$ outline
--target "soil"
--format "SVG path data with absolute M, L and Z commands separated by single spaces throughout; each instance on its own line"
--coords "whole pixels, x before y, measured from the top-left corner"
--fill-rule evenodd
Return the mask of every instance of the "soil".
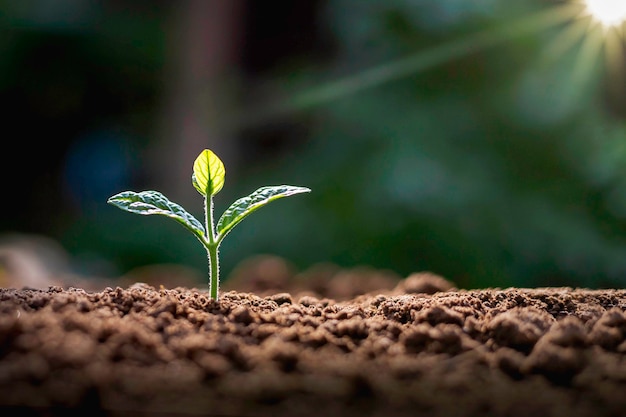
M 308 280 L 280 279 L 282 263 L 267 261 L 241 269 L 224 289 L 218 302 L 209 299 L 207 290 L 185 287 L 167 288 L 141 283 L 95 290 L 58 286 L 41 289 L 0 289 L 0 414 L 63 415 L 76 411 L 103 416 L 505 416 L 626 416 L 626 289 L 527 288 L 462 290 L 437 275 L 419 272 L 399 281 L 392 273 L 367 269 L 341 270 L 326 265 L 309 272 Z

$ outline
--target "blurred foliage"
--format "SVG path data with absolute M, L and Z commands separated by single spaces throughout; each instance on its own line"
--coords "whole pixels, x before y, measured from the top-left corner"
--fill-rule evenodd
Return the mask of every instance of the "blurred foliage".
M 596 287 L 626 285 L 626 111 L 618 99 L 626 94 L 624 84 L 616 84 L 606 73 L 601 56 L 583 56 L 584 36 L 560 47 L 553 42 L 568 28 L 567 23 L 527 33 L 492 47 L 474 50 L 408 76 L 391 77 L 384 83 L 311 105 L 294 99 L 284 113 L 240 130 L 240 143 L 245 163 L 235 177 L 227 177 L 229 192 L 215 201 L 218 214 L 227 207 L 221 205 L 266 184 L 294 183 L 309 187 L 314 191 L 303 198 L 278 203 L 233 232 L 221 251 L 225 274 L 244 258 L 257 253 L 272 253 L 284 256 L 302 268 L 317 262 L 333 262 L 346 267 L 364 264 L 405 274 L 428 269 L 455 281 L 460 287 L 564 285 Z M 131 167 L 141 165 L 139 153 L 150 146 L 148 126 L 154 118 L 153 103 L 160 90 L 158 72 L 163 59 L 161 27 L 170 8 L 153 9 L 140 1 L 140 12 L 107 13 L 85 7 L 84 16 L 55 20 L 38 8 L 19 9 L 18 3 L 2 2 L 1 22 L 14 30 L 0 44 L 5 57 L 0 68 L 0 82 L 4 97 L 19 105 L 23 93 L 79 125 L 64 131 L 77 141 L 106 137 L 96 120 L 108 119 L 108 125 L 122 126 L 122 136 L 105 143 L 118 143 L 119 156 L 109 151 L 106 166 L 117 170 L 104 178 L 97 194 L 70 219 L 59 213 L 51 230 L 79 260 L 109 259 L 108 275 L 147 263 L 177 262 L 195 266 L 205 265 L 204 254 L 177 225 L 128 216 L 105 205 L 106 197 L 145 179 Z M 326 43 L 334 45 L 324 59 L 315 54 L 288 55 L 241 82 L 251 87 L 262 79 L 295 98 L 302 91 L 314 91 L 328 80 L 355 77 L 364 70 L 438 47 L 563 3 L 554 1 L 456 0 L 396 0 L 388 1 L 330 0 L 318 3 L 316 19 Z M 79 47 L 73 59 L 51 60 L 52 76 L 24 78 L 24 57 L 49 55 L 51 45 L 65 53 Z M 86 107 L 96 115 L 85 119 L 85 99 L 71 95 L 78 91 L 96 99 L 96 89 L 113 89 L 109 106 Z M 250 138 L 271 135 L 279 124 L 283 140 L 258 144 Z M 76 166 L 68 163 L 71 178 L 81 177 Z M 41 133 L 27 126 L 23 133 L 29 137 Z M 84 64 L 98 63 L 92 75 Z M 81 3 L 65 0 L 75 11 Z M 90 140 L 99 153 L 101 141 Z M 81 169 L 88 171 L 96 162 L 91 161 Z M 15 83 L 33 79 L 18 89 Z
M 328 259 L 343 265 L 368 264 L 406 274 L 418 270 L 432 270 L 453 280 L 463 287 L 548 285 L 621 286 L 626 282 L 625 214 L 626 132 L 622 109 L 609 108 L 603 83 L 606 79 L 600 54 L 591 62 L 581 62 L 582 40 L 574 42 L 559 55 L 551 55 L 547 48 L 566 25 L 523 36 L 497 47 L 477 51 L 423 72 L 389 82 L 324 104 L 313 112 L 316 121 L 306 146 L 271 167 L 281 166 L 278 176 L 311 186 L 313 194 L 284 208 L 289 224 L 280 216 L 258 220 L 257 228 L 241 238 L 238 248 L 252 248 L 266 234 L 272 235 L 273 248 L 304 264 Z M 513 10 L 510 2 L 493 0 L 361 2 L 357 0 L 329 1 L 328 21 L 338 43 L 337 59 L 317 79 L 327 74 L 350 74 L 367 65 L 373 65 L 467 36 L 476 30 L 508 24 L 518 16 L 544 10 L 547 3 L 518 2 Z M 625 94 L 624 85 L 608 84 Z

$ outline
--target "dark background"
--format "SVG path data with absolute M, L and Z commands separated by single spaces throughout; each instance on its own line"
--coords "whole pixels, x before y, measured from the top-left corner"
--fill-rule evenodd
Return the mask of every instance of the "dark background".
M 190 185 L 192 161 L 203 148 L 213 149 L 226 164 L 226 186 L 215 199 L 217 216 L 233 201 L 261 186 L 285 183 L 310 187 L 313 193 L 277 202 L 246 219 L 222 244 L 222 271 L 226 277 L 240 261 L 257 254 L 276 254 L 302 269 L 323 261 L 346 267 L 362 265 L 392 270 L 401 275 L 430 269 L 465 287 L 562 285 L 621 288 L 626 282 L 626 95 L 624 41 L 578 14 L 583 8 L 571 2 L 483 0 L 377 1 L 342 0 L 283 2 L 243 1 L 7 1 L 0 1 L 0 99 L 3 104 L 2 208 L 0 230 L 4 236 L 46 236 L 69 253 L 71 269 L 79 275 L 116 277 L 142 265 L 179 264 L 206 273 L 206 254 L 195 238 L 167 218 L 131 216 L 105 203 L 109 196 L 123 190 L 157 189 L 202 219 L 202 198 Z

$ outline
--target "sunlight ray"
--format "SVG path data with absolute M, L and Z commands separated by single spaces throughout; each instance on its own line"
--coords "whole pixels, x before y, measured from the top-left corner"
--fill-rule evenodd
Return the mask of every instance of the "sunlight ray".
M 605 63 L 610 83 L 617 86 L 622 86 L 626 85 L 626 58 L 624 54 L 624 34 L 620 34 L 618 30 L 611 30 L 606 35 L 604 50 L 605 50 Z
M 589 29 L 590 23 L 589 19 L 579 19 L 570 24 L 566 25 L 543 49 L 540 59 L 546 63 L 552 63 L 560 58 L 568 51 L 581 41 Z
M 622 39 L 620 36 L 619 32 L 615 30 L 612 30 L 607 33 L 605 43 L 605 54 L 606 62 L 609 67 L 616 66 L 623 67 L 624 63 L 623 62 L 623 49 L 624 51 Z
M 464 56 L 508 41 L 516 37 L 546 29 L 564 23 L 580 12 L 568 5 L 557 8 L 552 8 L 509 24 L 462 38 L 426 51 L 421 51 L 404 59 L 399 60 L 363 71 L 357 74 L 322 85 L 296 95 L 290 100 L 289 106 L 302 109 L 356 93 L 362 90 L 374 87 L 386 82 L 411 75 L 460 58 Z
M 604 35 L 602 29 L 599 25 L 591 25 L 589 30 L 583 41 L 579 51 L 577 59 L 572 72 L 572 84 L 577 87 L 580 88 L 589 81 L 591 76 L 599 61 L 603 49 L 604 39 Z
M 515 38 L 549 29 L 574 18 L 581 13 L 582 5 L 574 3 L 566 4 L 550 8 L 512 22 L 458 39 L 379 66 L 364 70 L 359 73 L 318 85 L 295 94 L 283 101 L 276 103 L 265 103 L 257 108 L 252 109 L 231 125 L 232 128 L 239 129 L 265 122 L 269 119 L 311 108 L 379 86 L 388 82 L 410 76 L 485 49 L 505 43 Z

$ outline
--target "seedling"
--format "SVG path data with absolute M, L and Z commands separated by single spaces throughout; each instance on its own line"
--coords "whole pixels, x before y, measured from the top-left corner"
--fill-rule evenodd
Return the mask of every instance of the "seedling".
M 235 201 L 222 215 L 215 226 L 214 219 L 214 208 L 213 197 L 223 188 L 225 176 L 225 169 L 223 163 L 211 150 L 205 149 L 199 155 L 193 164 L 192 184 L 204 198 L 205 226 L 181 206 L 171 201 L 158 191 L 143 191 L 138 193 L 133 191 L 124 191 L 109 198 L 107 202 L 123 210 L 133 213 L 144 215 L 161 215 L 172 218 L 192 233 L 203 245 L 207 251 L 209 264 L 209 287 L 210 297 L 217 300 L 219 288 L 219 247 L 224 238 L 233 228 L 254 211 L 277 199 L 301 193 L 310 192 L 308 188 L 288 185 L 270 186 L 261 187 L 249 195 Z

